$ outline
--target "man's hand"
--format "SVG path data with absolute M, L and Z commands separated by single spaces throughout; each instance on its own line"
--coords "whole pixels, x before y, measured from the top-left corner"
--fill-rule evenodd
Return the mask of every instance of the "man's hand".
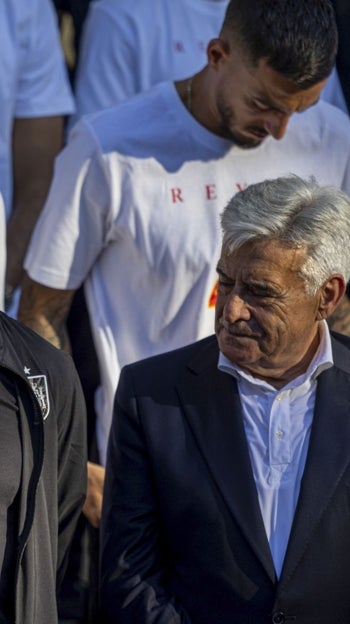
M 94 528 L 98 528 L 101 520 L 102 503 L 103 491 L 105 474 L 105 470 L 102 466 L 88 461 L 87 497 L 82 511 L 90 523 Z

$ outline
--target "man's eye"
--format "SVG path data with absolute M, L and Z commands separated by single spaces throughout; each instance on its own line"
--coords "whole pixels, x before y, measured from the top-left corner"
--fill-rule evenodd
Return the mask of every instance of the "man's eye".
M 263 103 L 256 100 L 253 100 L 251 103 L 252 107 L 256 110 L 261 111 L 259 112 L 264 112 L 269 110 L 269 106 L 264 104 Z
M 230 288 L 231 288 L 235 285 L 232 282 L 226 281 L 219 279 L 218 284 L 219 289 L 221 287 L 225 289 Z
M 273 297 L 273 293 L 266 289 L 256 288 L 251 288 L 251 292 L 255 297 L 264 298 L 271 298 Z

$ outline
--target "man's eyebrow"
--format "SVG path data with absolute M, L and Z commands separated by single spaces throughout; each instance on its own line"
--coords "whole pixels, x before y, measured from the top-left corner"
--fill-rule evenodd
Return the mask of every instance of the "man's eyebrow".
M 303 112 L 308 109 L 316 105 L 321 100 L 320 96 L 317 96 L 315 100 L 311 102 L 305 107 L 301 109 L 297 108 L 298 109 L 293 110 L 287 107 L 285 107 L 278 102 L 275 102 L 263 96 L 256 96 L 254 99 L 262 105 L 270 108 L 270 109 L 282 114 L 288 115 L 292 115 L 299 112 Z
M 217 265 L 216 270 L 216 272 L 220 275 L 227 277 L 228 277 L 225 273 L 221 268 L 219 265 Z
M 272 100 L 267 96 L 263 94 L 252 94 L 251 98 L 262 106 L 283 114 L 291 114 L 294 112 L 289 109 L 282 106 L 280 102 Z
M 267 99 L 263 99 L 257 98 L 258 102 L 259 100 L 262 105 L 269 107 L 272 110 L 284 115 L 291 115 L 297 112 L 287 107 L 284 107 L 281 103 L 276 101 L 277 102 Z

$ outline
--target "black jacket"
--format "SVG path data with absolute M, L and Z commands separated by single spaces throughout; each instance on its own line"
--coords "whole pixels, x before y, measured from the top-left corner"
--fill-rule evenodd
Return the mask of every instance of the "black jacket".
M 109 445 L 101 529 L 101 623 L 110 624 L 350 624 L 350 338 L 332 334 L 334 366 L 321 372 L 318 378 L 313 421 L 307 458 L 292 529 L 281 575 L 277 580 L 261 513 L 249 455 L 236 379 L 217 369 L 219 352 L 216 337 L 211 337 L 182 349 L 127 366 L 122 371 L 117 392 Z
M 15 580 L 13 590 L 15 621 L 19 624 L 53 624 L 57 623 L 56 588 L 62 577 L 69 546 L 84 499 L 86 490 L 86 422 L 84 401 L 76 371 L 69 355 L 55 348 L 28 328 L 0 312 L 0 364 L 10 375 L 16 389 L 22 450 L 22 469 L 19 506 L 19 531 L 17 544 Z

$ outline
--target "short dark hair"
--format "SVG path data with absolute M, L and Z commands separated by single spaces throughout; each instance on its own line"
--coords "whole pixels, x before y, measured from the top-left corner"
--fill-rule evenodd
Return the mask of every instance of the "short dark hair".
M 236 42 L 248 56 L 248 60 L 255 66 L 261 58 L 265 58 L 270 67 L 292 81 L 302 89 L 307 89 L 324 80 L 328 77 L 335 62 L 338 42 L 338 36 L 334 10 L 329 0 L 231 0 L 228 6 L 221 34 L 223 39 L 226 33 L 230 38 L 230 43 Z

